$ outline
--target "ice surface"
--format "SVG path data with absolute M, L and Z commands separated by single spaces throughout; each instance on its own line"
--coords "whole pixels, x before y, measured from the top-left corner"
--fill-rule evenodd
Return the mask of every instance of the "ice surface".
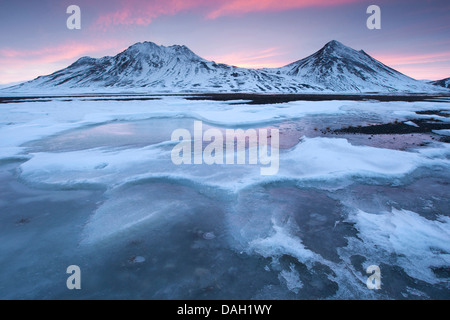
M 294 265 L 290 266 L 291 271 L 283 270 L 280 274 L 280 278 L 284 280 L 286 283 L 287 288 L 291 291 L 295 293 L 298 293 L 301 288 L 302 290 L 303 284 L 300 279 L 300 277 L 298 273 L 295 269 Z
M 0 208 L 1 251 L 6 253 L 0 257 L 2 298 L 71 297 L 59 284 L 58 270 L 78 262 L 87 273 L 86 290 L 79 295 L 84 298 L 231 298 L 351 298 L 448 297 L 449 240 L 448 181 L 450 145 L 437 141 L 402 151 L 364 145 L 364 141 L 318 133 L 315 127 L 338 129 L 346 126 L 434 117 L 416 112 L 437 109 L 435 102 L 408 103 L 363 101 L 296 102 L 268 105 L 250 105 L 208 101 L 187 101 L 179 97 L 164 97 L 160 100 L 136 101 L 93 101 L 79 96 L 48 101 L 3 104 L 0 109 Z M 175 143 L 169 141 L 171 132 L 179 127 L 191 130 L 194 120 L 202 120 L 206 128 L 281 128 L 280 170 L 276 176 L 261 176 L 259 165 L 174 165 L 169 156 Z M 378 293 L 367 290 L 365 268 L 370 264 L 381 264 L 384 280 L 395 284 Z M 449 103 L 439 103 L 439 110 L 450 110 Z
M 404 122 L 404 124 L 409 125 L 415 127 L 419 127 L 417 124 L 411 121 L 408 121 Z
M 135 121 L 147 119 L 181 118 L 202 120 L 207 124 L 218 126 L 240 127 L 245 126 L 265 126 L 270 123 L 277 123 L 287 120 L 299 119 L 306 116 L 339 114 L 346 115 L 357 114 L 361 117 L 391 120 L 412 116 L 419 118 L 431 118 L 431 115 L 416 115 L 415 111 L 429 110 L 435 107 L 433 103 L 427 102 L 416 103 L 396 102 L 393 115 L 392 111 L 393 103 L 358 102 L 346 101 L 327 101 L 315 102 L 301 101 L 271 105 L 232 105 L 228 103 L 208 101 L 187 101 L 181 98 L 173 97 L 166 97 L 162 100 L 146 101 L 95 101 L 85 98 L 72 97 L 71 99 L 55 98 L 51 101 L 38 103 L 32 102 L 13 103 L 2 105 L 0 122 L 1 148 L 12 147 L 19 147 L 23 144 L 71 130 L 120 121 Z M 441 109 L 450 110 L 449 104 L 442 104 Z M 448 119 L 444 117 L 439 117 L 440 121 Z
M 386 212 L 378 214 L 372 214 L 361 211 L 356 212 L 350 219 L 355 222 L 361 238 L 367 251 L 371 255 L 383 256 L 383 260 L 387 258 L 390 254 L 395 254 L 399 263 L 410 276 L 431 283 L 435 283 L 440 282 L 432 271 L 430 267 L 441 267 L 450 265 L 450 218 L 447 216 L 442 216 L 437 220 L 429 220 L 411 211 L 393 209 L 392 212 Z
M 286 254 L 296 258 L 300 263 L 311 263 L 311 261 L 316 261 L 322 259 L 311 251 L 307 249 L 302 245 L 301 240 L 289 234 L 288 229 L 277 225 L 273 226 L 274 231 L 273 235 L 265 238 L 254 240 L 250 242 L 249 250 L 257 253 L 265 257 L 278 258 Z
M 133 149 L 109 149 L 101 148 L 61 153 L 50 153 L 46 152 L 31 154 L 31 159 L 21 165 L 21 177 L 32 183 L 47 184 L 53 185 L 100 184 L 111 186 L 157 177 L 161 178 L 190 180 L 194 183 L 237 191 L 252 185 L 276 181 L 308 181 L 325 180 L 330 181 L 347 177 L 401 177 L 421 166 L 448 165 L 446 157 L 450 152 L 449 148 L 431 148 L 420 153 L 350 145 L 347 140 L 334 138 L 305 138 L 296 147 L 280 153 L 280 170 L 278 176 L 261 176 L 259 166 L 251 165 L 193 165 L 177 166 L 172 163 L 170 156 L 174 143 L 169 141 L 143 148 Z
M 171 189 L 177 193 L 167 193 L 169 188 L 161 188 L 161 185 L 154 186 L 150 185 L 145 188 L 138 186 L 133 186 L 119 190 L 111 194 L 111 199 L 105 202 L 96 212 L 91 218 L 84 229 L 82 244 L 91 244 L 97 241 L 103 240 L 113 235 L 122 233 L 127 230 L 131 229 L 135 226 L 144 222 L 152 228 L 158 225 L 166 223 L 171 220 L 176 221 L 179 215 L 188 213 L 191 201 L 187 196 L 182 195 L 187 192 L 181 187 L 175 187 Z
M 450 136 L 450 130 L 433 130 L 433 132 L 439 135 L 448 136 Z

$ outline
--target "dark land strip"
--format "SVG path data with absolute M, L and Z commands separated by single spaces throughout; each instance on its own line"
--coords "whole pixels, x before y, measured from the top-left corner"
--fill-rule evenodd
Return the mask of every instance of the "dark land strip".
M 242 93 L 223 93 L 201 94 L 141 94 L 135 93 L 131 94 L 102 94 L 58 95 L 0 97 L 0 104 L 27 102 L 47 102 L 56 99 L 79 99 L 83 98 L 90 101 L 142 101 L 159 99 L 166 96 L 182 97 L 187 100 L 198 101 L 227 101 L 246 100 L 242 104 L 256 105 L 257 104 L 274 104 L 291 102 L 296 101 L 345 101 L 343 100 L 353 101 L 404 102 L 418 102 L 422 101 L 431 102 L 450 102 L 450 91 L 449 94 L 440 94 L 436 95 L 426 94 L 394 94 L 390 95 L 382 94 L 289 94 L 264 94 Z

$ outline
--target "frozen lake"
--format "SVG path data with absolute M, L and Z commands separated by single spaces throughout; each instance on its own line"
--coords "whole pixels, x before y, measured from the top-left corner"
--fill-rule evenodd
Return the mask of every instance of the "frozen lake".
M 396 299 L 450 299 L 450 146 L 445 134 L 450 124 L 450 100 L 446 98 L 417 101 L 333 100 L 254 104 L 247 100 L 187 100 L 181 96 L 98 96 L 75 96 L 1 100 L 0 114 L 0 299 Z M 203 121 L 203 129 L 280 129 L 280 169 L 275 176 L 262 176 L 256 165 L 174 165 L 171 160 L 171 133 L 178 128 L 193 130 L 194 121 Z M 77 264 L 82 270 L 82 290 L 68 291 L 66 268 Z M 367 289 L 367 266 L 380 266 L 382 279 L 381 289 L 376 291 Z M 414 128 L 407 132 L 383 132 L 386 124 L 398 129 Z M 369 134 L 357 133 L 367 127 L 379 125 L 380 130 Z

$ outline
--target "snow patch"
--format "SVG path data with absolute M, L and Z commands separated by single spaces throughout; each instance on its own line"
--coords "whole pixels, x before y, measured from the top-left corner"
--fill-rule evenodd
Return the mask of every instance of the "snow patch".
M 411 121 L 406 121 L 408 122 L 404 122 L 404 124 L 415 127 L 419 127 L 417 124 Z
M 362 240 L 367 253 L 373 257 L 377 256 L 384 260 L 389 259 L 390 254 L 395 254 L 402 268 L 412 277 L 431 283 L 439 282 L 430 267 L 448 267 L 450 264 L 450 217 L 442 216 L 437 220 L 429 220 L 412 211 L 392 209 L 392 212 L 385 212 L 378 214 L 371 214 L 360 210 L 351 215 L 349 220 L 356 223 L 356 227 L 359 232 L 359 236 Z

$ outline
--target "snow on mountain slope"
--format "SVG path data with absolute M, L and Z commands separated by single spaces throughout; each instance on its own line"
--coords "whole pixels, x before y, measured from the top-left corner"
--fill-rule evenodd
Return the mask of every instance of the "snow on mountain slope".
M 83 57 L 67 68 L 47 76 L 43 76 L 15 87 L 18 90 L 49 89 L 131 89 L 139 91 L 164 92 L 299 92 L 307 90 L 312 91 L 321 90 L 321 88 L 304 85 L 300 81 L 263 71 L 235 67 L 206 60 L 198 56 L 185 46 L 172 46 L 168 47 L 160 46 L 150 42 L 136 44 L 114 57 L 106 57 L 99 59 Z
M 425 92 L 430 90 L 429 86 L 411 78 L 385 65 L 371 57 L 363 51 L 357 51 L 344 45 L 337 41 L 331 41 L 324 46 L 321 50 L 310 56 L 279 69 L 283 73 L 289 76 L 296 77 L 309 84 L 317 85 L 333 91 L 368 92 L 395 92 L 400 91 Z
M 349 48 L 336 41 L 331 41 L 322 49 L 309 57 L 281 68 L 273 69 L 246 69 L 206 60 L 198 56 L 185 46 L 159 46 L 151 42 L 138 43 L 113 57 L 105 57 L 98 59 L 83 57 L 68 67 L 47 76 L 41 76 L 31 81 L 9 88 L 8 91 L 25 92 L 63 92 L 128 91 L 152 93 L 223 92 L 288 93 L 329 91 L 334 92 L 435 92 L 442 89 L 412 79 L 386 66 L 363 52 Z
M 433 85 L 442 87 L 450 89 L 450 78 L 447 78 L 445 79 L 430 82 L 428 83 Z

